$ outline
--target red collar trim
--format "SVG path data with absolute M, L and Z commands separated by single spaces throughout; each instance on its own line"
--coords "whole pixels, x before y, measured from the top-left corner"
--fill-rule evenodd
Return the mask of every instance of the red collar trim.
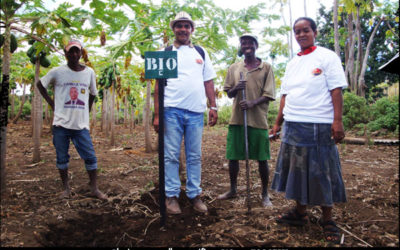
M 306 55 L 311 53 L 318 47 L 316 46 L 312 46 L 310 47 L 305 50 L 298 53 L 296 54 L 299 56 Z

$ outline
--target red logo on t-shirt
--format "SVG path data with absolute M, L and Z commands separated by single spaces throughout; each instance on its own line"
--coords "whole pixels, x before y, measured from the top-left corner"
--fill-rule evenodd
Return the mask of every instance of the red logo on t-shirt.
M 322 70 L 318 68 L 315 68 L 312 72 L 313 75 L 317 76 L 321 74 L 322 72 Z
M 196 59 L 196 62 L 199 64 L 203 64 L 203 60 L 201 59 Z

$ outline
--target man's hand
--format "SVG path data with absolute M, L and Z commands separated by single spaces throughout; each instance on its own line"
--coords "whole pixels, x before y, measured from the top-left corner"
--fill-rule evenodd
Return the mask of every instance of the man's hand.
M 156 114 L 154 116 L 153 124 L 155 132 L 158 133 L 159 129 L 159 116 L 160 115 Z
M 332 138 L 334 139 L 335 143 L 339 143 L 343 140 L 345 136 L 343 124 L 341 121 L 334 121 L 332 124 L 331 130 L 332 134 Z
M 244 80 L 243 80 L 239 81 L 239 83 L 235 86 L 235 90 L 237 91 L 245 89 L 246 85 L 246 81 Z
M 216 110 L 214 110 L 210 109 L 209 114 L 209 123 L 207 123 L 211 126 L 213 126 L 217 123 L 218 115 Z
M 242 110 L 245 110 L 253 108 L 255 105 L 255 103 L 253 101 L 243 100 L 239 102 L 239 104 Z
M 239 83 L 229 90 L 227 92 L 228 97 L 231 98 L 235 97 L 237 95 L 238 91 L 245 89 L 246 85 L 246 81 L 242 80 L 244 81 L 239 81 Z

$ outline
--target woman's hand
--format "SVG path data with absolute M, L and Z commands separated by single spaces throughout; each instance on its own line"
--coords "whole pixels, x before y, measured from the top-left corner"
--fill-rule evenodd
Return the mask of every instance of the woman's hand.
M 281 126 L 277 124 L 274 124 L 273 128 L 270 131 L 269 135 L 273 135 L 273 137 L 269 140 L 275 141 L 278 137 L 279 139 L 279 135 L 277 133 L 281 130 Z
M 332 134 L 332 138 L 334 139 L 335 143 L 339 143 L 343 140 L 345 136 L 343 123 L 340 121 L 334 121 L 332 124 L 331 130 Z

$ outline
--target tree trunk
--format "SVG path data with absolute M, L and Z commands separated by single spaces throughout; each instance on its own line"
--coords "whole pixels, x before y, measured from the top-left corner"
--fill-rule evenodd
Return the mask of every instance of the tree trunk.
M 105 101 L 105 127 L 104 125 L 105 131 L 105 136 L 107 137 L 109 136 L 110 128 L 110 124 L 109 119 L 110 121 L 110 114 L 109 116 L 110 110 L 110 103 L 109 105 L 110 99 L 109 95 L 110 91 L 110 88 L 109 88 L 104 91 L 105 95 L 104 99 Z
M 20 105 L 19 110 L 17 114 L 13 120 L 12 121 L 13 124 L 16 124 L 19 118 L 23 111 L 23 107 L 26 100 L 26 95 L 25 97 L 26 90 L 26 86 L 27 85 L 23 84 L 23 96 L 22 94 Z
M 150 109 L 151 89 L 151 81 L 149 80 L 147 80 L 146 89 L 146 96 L 145 113 L 143 119 L 145 130 L 145 150 L 147 153 L 152 152 L 151 138 L 150 129 Z
M 340 52 L 339 39 L 338 22 L 338 0 L 334 0 L 333 13 L 334 13 L 333 17 L 334 23 L 334 44 L 335 52 L 339 57 L 340 59 Z
M 103 128 L 105 128 L 106 108 L 105 104 L 106 100 L 106 91 L 107 90 L 103 89 L 103 96 L 101 108 L 101 127 L 100 129 L 103 133 Z
M 132 133 L 134 128 L 135 128 L 135 110 L 133 105 L 131 105 L 131 114 L 130 121 L 131 119 L 130 126 L 130 133 Z
M 33 151 L 33 160 L 32 158 L 33 163 L 39 162 L 40 160 L 40 140 L 42 125 L 43 118 L 43 114 L 42 97 L 36 85 L 37 84 L 34 84 L 34 90 L 33 105 L 35 106 L 34 110 L 33 119 L 33 142 L 34 146 Z M 40 74 L 40 60 L 41 59 L 37 58 L 35 66 L 35 83 L 37 82 L 38 82 Z
M 357 80 L 359 76 L 359 66 L 361 63 L 361 54 L 363 49 L 362 46 L 361 30 L 360 19 L 360 6 L 357 6 L 357 12 L 356 25 L 356 29 L 355 33 L 357 37 L 357 56 L 355 62 L 355 66 L 353 78 L 355 78 L 351 81 L 355 84 L 357 83 Z
M 365 84 L 365 72 L 367 67 L 367 63 L 370 49 L 371 46 L 375 35 L 383 19 L 380 17 L 370 37 L 366 48 L 361 70 L 360 75 L 358 81 L 357 92 L 359 96 L 365 97 L 365 90 L 367 86 Z
M 352 14 L 349 14 L 348 28 L 349 40 L 350 45 L 349 50 L 349 57 L 347 63 L 346 61 L 345 75 L 348 76 L 348 81 L 353 92 L 355 91 L 355 86 L 357 85 L 353 82 L 354 66 L 354 56 L 355 38 L 355 34 L 353 31 L 353 21 Z
M 120 124 L 119 118 L 120 108 L 121 104 L 120 106 L 120 100 L 115 99 L 116 105 L 115 121 L 115 122 L 116 125 Z
M 115 83 L 113 82 L 111 91 L 112 91 L 110 103 L 110 132 L 111 130 L 110 144 L 111 146 L 115 146 L 115 108 L 116 94 Z
M 11 57 L 10 48 L 10 39 L 11 37 L 9 20 L 5 14 L 5 26 L 4 39 L 3 56 L 2 63 L 3 61 L 2 71 L 3 75 L 2 79 L 0 95 L 0 193 L 5 193 L 6 188 L 5 184 L 6 176 L 6 172 L 5 168 L 6 164 L 6 137 L 7 133 L 8 113 L 8 104 L 9 96 L 8 98 L 9 90 L 9 83 L 10 61 Z
M 303 3 L 304 7 L 304 16 L 307 17 L 307 7 L 306 0 L 304 0 L 304 5 Z
M 290 32 L 290 58 L 293 58 L 293 32 Z M 289 16 L 290 26 L 292 29 L 293 25 L 292 18 L 291 3 L 291 0 L 288 0 L 289 12 Z
M 93 102 L 91 113 L 92 116 L 91 121 L 91 125 L 90 127 L 92 138 L 95 134 L 96 118 L 97 110 L 96 106 L 96 102 Z
M 124 127 L 126 128 L 129 121 L 128 120 L 128 99 L 125 95 L 124 100 Z

